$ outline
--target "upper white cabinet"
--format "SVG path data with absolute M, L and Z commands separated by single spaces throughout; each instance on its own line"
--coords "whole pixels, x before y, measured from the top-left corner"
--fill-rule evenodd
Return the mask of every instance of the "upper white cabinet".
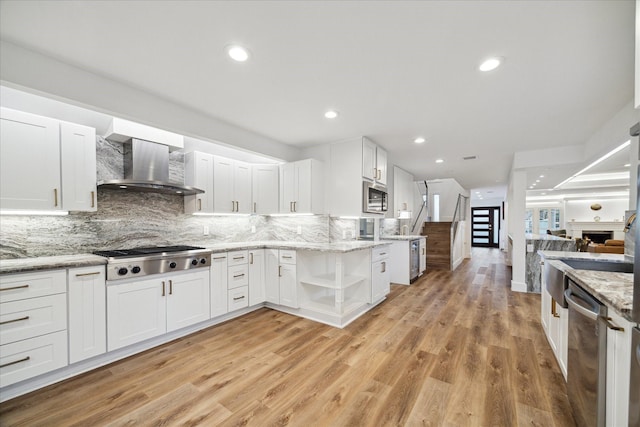
M 387 182 L 387 169 L 386 152 L 371 141 L 365 137 L 358 137 L 331 144 L 330 149 L 330 170 L 327 175 L 327 194 L 328 214 L 336 216 L 379 216 L 385 212 L 379 214 L 363 213 L 363 182 L 370 182 L 386 186 Z
M 314 159 L 308 159 L 285 164 L 280 167 L 280 213 L 308 213 L 319 214 L 324 213 L 323 168 L 322 162 Z
M 366 137 L 362 137 L 362 177 L 383 185 L 387 185 L 387 154 L 385 150 L 378 146 Z
M 213 159 L 213 155 L 196 151 L 185 154 L 185 185 L 203 189 L 204 193 L 184 197 L 185 213 L 214 213 L 213 198 L 214 188 Z
M 251 166 L 246 163 L 217 156 L 213 156 L 214 160 L 213 173 L 213 204 L 214 212 L 219 213 L 251 213 Z
M 394 166 L 393 171 L 393 200 L 394 208 L 393 217 L 400 217 L 400 211 L 406 211 L 413 212 L 413 197 L 414 193 L 413 188 L 414 183 L 412 175 L 400 168 Z
M 279 212 L 279 165 L 252 165 L 252 213 L 261 214 L 270 214 Z
M 96 175 L 95 130 L 91 128 L 5 108 L 0 108 L 0 209 L 96 211 Z

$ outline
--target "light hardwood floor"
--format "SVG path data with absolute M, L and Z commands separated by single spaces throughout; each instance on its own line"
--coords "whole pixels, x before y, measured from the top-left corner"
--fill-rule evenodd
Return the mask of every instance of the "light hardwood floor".
M 276 425 L 315 426 L 574 426 L 563 379 L 540 325 L 540 295 L 514 293 L 509 290 L 510 273 L 499 250 L 474 248 L 473 257 L 454 272 L 432 271 L 409 287 L 393 285 L 389 299 L 342 330 L 263 308 L 250 314 L 0 405 L 0 425 L 54 426 L 143 425 L 265 426 Z

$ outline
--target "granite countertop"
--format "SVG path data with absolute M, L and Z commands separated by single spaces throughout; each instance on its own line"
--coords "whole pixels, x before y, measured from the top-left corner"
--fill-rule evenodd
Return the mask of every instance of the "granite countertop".
M 414 240 L 422 238 L 426 238 L 429 236 L 415 235 L 393 235 L 389 236 L 381 236 L 380 239 L 383 240 L 405 240 L 409 241 L 410 240 Z
M 619 254 L 581 252 L 539 251 L 540 256 L 551 265 L 564 273 L 596 298 L 628 320 L 633 322 L 631 315 L 633 296 L 633 273 L 625 273 L 575 269 L 564 263 L 562 259 L 576 259 L 625 263 L 629 263 L 630 259 L 625 259 L 625 255 Z
M 237 250 L 270 248 L 275 249 L 308 250 L 325 252 L 344 253 L 388 245 L 392 243 L 383 241 L 353 241 L 326 243 L 288 242 L 276 241 L 262 241 L 258 242 L 244 242 L 222 243 L 204 246 L 213 253 Z M 106 257 L 90 254 L 80 254 L 76 255 L 69 255 L 25 258 L 0 260 L 0 274 L 4 274 L 44 270 L 100 265 L 105 265 L 107 261 Z
M 525 239 L 528 240 L 553 240 L 568 241 L 572 241 L 572 239 L 569 239 L 556 236 L 547 234 L 532 234 L 529 233 L 525 234 Z
M 107 259 L 101 256 L 90 254 L 79 254 L 77 255 L 68 255 L 26 258 L 0 260 L 0 274 L 54 269 L 63 268 L 69 268 L 100 265 L 106 265 Z

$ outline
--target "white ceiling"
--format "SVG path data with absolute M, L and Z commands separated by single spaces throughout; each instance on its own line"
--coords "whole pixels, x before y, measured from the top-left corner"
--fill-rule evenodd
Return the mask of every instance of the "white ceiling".
M 389 151 L 389 159 L 419 179 L 455 178 L 466 188 L 489 188 L 506 183 L 514 152 L 582 144 L 633 97 L 634 1 L 333 1 L 227 1 L 5 1 L 0 1 L 0 38 L 144 90 L 200 112 L 291 145 L 308 146 L 365 134 Z M 225 56 L 225 46 L 236 42 L 249 48 L 253 57 L 245 64 L 234 63 Z M 487 74 L 476 71 L 481 60 L 494 54 L 507 58 L 503 66 Z M 331 122 L 322 116 L 327 108 L 339 110 L 340 116 Z M 417 146 L 411 140 L 423 135 L 428 142 Z M 478 159 L 465 161 L 461 157 L 473 155 Z M 446 161 L 435 165 L 436 157 Z

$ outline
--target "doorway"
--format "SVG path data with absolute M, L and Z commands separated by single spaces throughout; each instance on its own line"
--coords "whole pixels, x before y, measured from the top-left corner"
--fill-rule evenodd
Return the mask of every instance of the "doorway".
M 500 207 L 480 207 L 476 208 L 472 208 L 472 247 L 482 247 L 497 248 L 499 247 L 500 215 Z

